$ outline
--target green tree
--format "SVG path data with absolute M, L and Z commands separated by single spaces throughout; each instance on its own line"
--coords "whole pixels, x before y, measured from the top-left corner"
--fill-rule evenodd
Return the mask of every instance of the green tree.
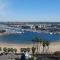
M 32 47 L 32 54 L 34 55 L 36 48 L 34 47 Z
M 15 47 L 13 50 L 16 54 L 17 50 Z
M 25 48 L 21 48 L 21 52 L 26 52 L 28 50 Z
M 7 47 L 4 47 L 3 49 L 4 53 L 7 53 L 8 51 Z
M 32 40 L 33 44 L 33 48 L 35 46 L 37 50 L 37 53 L 41 52 L 40 51 L 40 47 L 42 46 L 40 46 L 42 43 L 42 39 L 37 37 L 36 38 Z M 35 45 L 36 43 L 36 47 Z
M 23 52 L 24 52 L 24 48 L 21 48 L 20 51 Z
M 43 47 L 43 52 L 44 54 L 47 50 L 48 52 L 49 46 L 49 42 L 41 39 L 41 38 L 36 37 L 36 38 L 32 40 L 33 44 L 33 48 L 35 43 L 37 45 L 35 46 L 37 50 L 37 53 L 41 52 L 40 51 L 41 44 Z M 46 45 L 48 47 L 46 51 Z
M 38 53 L 39 45 L 38 47 L 39 43 L 39 38 L 36 37 L 35 39 L 36 45 L 37 46 L 36 49 L 37 49 L 37 53 Z
M 48 41 L 46 41 L 46 44 L 47 48 L 46 53 L 48 53 L 49 47 L 50 42 Z
M 26 48 L 28 52 L 30 52 L 30 48 Z
M 40 48 L 43 42 L 43 41 L 40 37 L 39 40 L 39 53 L 41 49 Z
M 35 46 L 36 40 L 34 39 L 32 39 L 33 47 Z
M 25 53 L 27 50 L 26 48 L 23 49 Z
M 10 50 L 13 54 L 14 50 L 13 47 L 12 49 L 11 47 Z
M 32 51 L 33 59 L 34 60 L 34 56 L 36 48 L 34 47 L 32 47 Z
M 43 54 L 45 50 L 46 43 L 47 42 L 43 41 Z
M 11 48 L 6 49 L 8 50 L 8 53 L 11 52 Z
M 2 47 L 0 47 L 0 51 L 2 51 Z

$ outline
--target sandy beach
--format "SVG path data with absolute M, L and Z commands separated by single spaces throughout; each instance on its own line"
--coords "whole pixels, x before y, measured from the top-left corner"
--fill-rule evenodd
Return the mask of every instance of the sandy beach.
M 17 53 L 20 53 L 20 49 L 23 48 L 30 48 L 34 45 L 32 44 L 17 44 L 5 43 L 0 43 L 0 47 L 5 48 L 3 47 L 12 48 L 16 48 L 17 49 Z M 3 52 L 3 51 L 2 50 L 2 52 Z
M 51 42 L 49 48 L 49 52 L 52 52 L 53 53 L 57 51 L 60 51 L 60 42 Z
M 21 48 L 32 48 L 33 44 L 12 44 L 4 43 L 0 43 L 0 47 L 5 48 L 3 47 L 12 48 L 16 48 L 18 53 L 19 53 Z M 56 51 L 60 51 L 60 47 L 59 49 L 60 45 L 60 42 L 51 42 L 49 46 L 49 48 L 48 52 L 50 53 L 54 53 Z M 3 52 L 3 51 L 2 50 L 2 52 Z

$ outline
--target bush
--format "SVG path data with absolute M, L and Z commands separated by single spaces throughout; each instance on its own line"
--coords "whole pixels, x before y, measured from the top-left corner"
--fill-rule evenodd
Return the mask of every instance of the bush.
M 59 55 L 60 57 L 60 51 L 56 51 L 55 53 L 54 51 L 54 55 Z
M 15 58 L 15 60 L 21 60 L 19 58 Z
M 2 53 L 0 55 L 1 56 L 4 54 Z

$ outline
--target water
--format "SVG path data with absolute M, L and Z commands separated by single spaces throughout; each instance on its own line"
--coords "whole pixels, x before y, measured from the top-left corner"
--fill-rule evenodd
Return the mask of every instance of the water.
M 54 34 L 42 33 L 33 32 L 25 31 L 24 33 L 20 34 L 12 34 L 0 35 L 0 42 L 15 43 L 31 43 L 33 41 L 31 40 L 35 38 L 38 37 L 44 40 L 51 41 L 60 41 L 60 34 Z

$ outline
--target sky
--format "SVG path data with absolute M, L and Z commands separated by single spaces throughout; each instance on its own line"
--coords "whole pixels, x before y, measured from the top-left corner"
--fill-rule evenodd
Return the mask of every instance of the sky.
M 0 22 L 12 22 L 10 21 L 15 22 L 60 22 L 60 0 L 0 0 Z

